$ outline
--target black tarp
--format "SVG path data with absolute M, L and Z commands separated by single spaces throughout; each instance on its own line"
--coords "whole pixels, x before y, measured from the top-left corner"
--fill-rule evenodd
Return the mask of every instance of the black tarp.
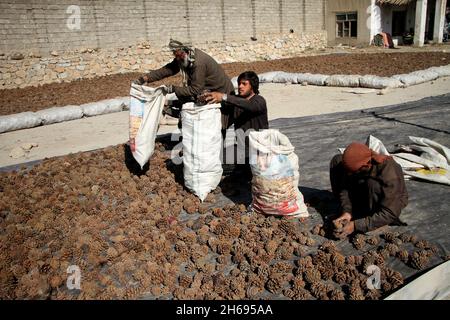
M 329 163 L 332 157 L 338 153 L 338 148 L 343 148 L 353 141 L 365 142 L 368 136 L 372 135 L 380 139 L 390 151 L 395 150 L 395 144 L 410 144 L 409 136 L 424 137 L 450 147 L 450 94 L 449 94 L 396 105 L 346 112 L 295 118 L 283 118 L 270 121 L 270 128 L 278 129 L 290 139 L 299 158 L 300 168 L 300 178 L 299 187 L 310 207 L 311 217 L 299 226 L 301 230 L 308 230 L 316 224 L 335 217 L 338 212 L 338 204 L 332 195 L 329 179 Z M 439 257 L 433 258 L 428 269 L 442 262 L 442 257 L 450 254 L 450 237 L 449 233 L 450 217 L 450 186 L 415 180 L 408 180 L 406 184 L 409 195 L 409 205 L 402 211 L 401 218 L 408 226 L 391 226 L 385 227 L 371 233 L 378 234 L 388 231 L 407 232 L 429 241 L 439 248 Z M 409 267 L 399 260 L 391 257 L 387 262 L 391 267 L 399 271 L 409 280 L 422 273 Z M 251 193 L 243 184 L 235 183 L 240 192 L 236 195 L 225 197 L 234 201 L 251 202 Z M 361 251 L 356 251 L 348 240 L 342 240 L 338 245 L 345 254 L 361 254 Z M 411 252 L 416 248 L 409 244 L 404 247 Z M 366 246 L 364 252 L 377 247 Z M 317 237 L 318 243 L 324 240 Z
M 365 142 L 369 134 L 378 138 L 384 143 L 388 150 L 394 150 L 396 144 L 406 144 L 410 143 L 408 136 L 424 137 L 450 147 L 450 93 L 441 96 L 426 98 L 418 101 L 385 107 L 299 118 L 277 119 L 270 123 L 270 127 L 278 129 L 289 138 L 296 149 L 300 164 L 300 189 L 304 194 L 306 201 L 316 205 L 310 210 L 317 219 L 317 212 L 325 215 L 336 209 L 336 204 L 332 197 L 329 180 L 329 162 L 333 156 L 338 153 L 337 148 L 346 146 L 353 141 Z M 446 185 L 414 180 L 410 180 L 406 182 L 409 195 L 409 205 L 402 211 L 401 219 L 409 225 L 405 227 L 389 227 L 393 230 L 407 231 L 415 234 L 419 237 L 430 241 L 439 247 L 441 255 L 448 255 L 450 251 L 450 205 L 450 187 Z M 416 272 L 394 259 L 391 263 L 402 271 L 404 275 L 412 275 Z M 349 247 L 343 243 L 342 247 Z

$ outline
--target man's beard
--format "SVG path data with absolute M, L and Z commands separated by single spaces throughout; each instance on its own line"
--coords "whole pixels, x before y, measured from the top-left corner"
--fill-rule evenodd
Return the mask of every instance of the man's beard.
M 189 55 L 186 55 L 182 62 L 180 63 L 181 67 L 186 68 L 190 66 L 191 62 Z

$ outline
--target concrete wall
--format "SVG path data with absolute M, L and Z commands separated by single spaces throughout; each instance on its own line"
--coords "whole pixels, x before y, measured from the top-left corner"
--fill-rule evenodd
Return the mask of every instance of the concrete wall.
M 161 46 L 167 44 L 170 37 L 189 40 L 195 43 L 203 43 L 234 40 L 247 40 L 252 36 L 259 37 L 270 34 L 277 35 L 293 29 L 295 33 L 320 32 L 325 29 L 325 0 L 167 0 L 161 1 L 139 0 L 0 0 L 0 52 L 21 51 L 34 50 L 42 54 L 55 50 L 70 50 L 82 47 L 97 48 L 113 48 L 124 47 L 148 40 L 153 46 Z M 71 5 L 79 6 L 80 28 L 72 30 L 68 27 L 75 12 L 67 11 Z
M 388 33 L 392 34 L 392 17 L 394 9 L 394 7 L 390 5 L 384 5 L 386 6 L 381 6 L 381 15 L 382 31 Z M 400 7 L 403 11 L 404 7 L 404 6 Z
M 295 56 L 311 48 L 322 48 L 327 44 L 325 26 L 326 0 L 129 0 L 0 0 L 0 89 L 11 88 L 88 78 L 117 73 L 142 72 L 158 68 L 172 58 L 171 53 L 167 51 L 167 44 L 170 38 L 191 41 L 194 46 L 202 49 L 213 56 L 220 63 L 226 62 L 268 60 Z M 77 26 L 72 5 L 79 10 L 79 29 L 70 27 Z M 256 37 L 256 41 L 250 39 Z
M 364 44 L 368 45 L 370 37 L 370 31 L 367 25 L 367 21 L 370 17 L 368 10 L 371 4 L 371 0 L 329 0 L 327 4 L 327 24 L 328 42 L 331 46 L 340 43 L 349 45 Z M 346 12 L 357 12 L 358 19 L 357 28 L 357 38 L 336 38 L 336 13 L 344 13 Z
M 407 6 L 407 10 L 406 27 L 406 31 L 408 31 L 411 29 L 415 30 L 414 29 L 415 23 L 415 12 L 416 8 L 415 3 L 412 3 Z

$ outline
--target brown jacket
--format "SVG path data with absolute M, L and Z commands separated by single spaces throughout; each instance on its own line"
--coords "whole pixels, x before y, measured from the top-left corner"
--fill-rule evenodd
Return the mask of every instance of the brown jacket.
M 369 210 L 368 214 L 360 218 L 355 220 L 355 227 L 356 231 L 365 232 L 373 230 L 385 225 L 392 224 L 402 224 L 399 218 L 402 209 L 405 208 L 408 202 L 408 195 L 405 183 L 402 168 L 391 158 L 389 158 L 381 164 L 374 164 L 368 176 L 358 178 L 352 177 L 346 178 L 339 196 L 343 212 L 347 212 L 352 213 L 355 202 L 364 203 L 364 207 Z M 353 206 L 349 193 L 357 193 L 357 199 L 353 199 Z M 362 212 L 353 212 L 357 214 Z
M 196 48 L 194 51 L 195 60 L 192 66 L 186 69 L 187 82 L 187 86 L 172 86 L 177 98 L 184 102 L 195 101 L 198 95 L 202 93 L 205 90 L 216 91 L 227 94 L 234 93 L 234 89 L 233 84 L 220 65 L 210 56 L 204 52 Z M 180 71 L 180 66 L 176 59 L 175 59 L 163 67 L 147 74 L 150 80 L 149 82 L 157 81 L 176 74 Z

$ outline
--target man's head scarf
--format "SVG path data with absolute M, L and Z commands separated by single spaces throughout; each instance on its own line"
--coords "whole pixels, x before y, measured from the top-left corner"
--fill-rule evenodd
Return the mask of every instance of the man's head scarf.
M 390 156 L 381 155 L 370 149 L 364 144 L 356 142 L 352 142 L 345 150 L 343 156 L 342 162 L 344 167 L 348 172 L 353 173 L 358 171 L 362 167 L 368 164 L 373 160 L 377 163 L 383 163 Z
M 177 40 L 171 39 L 170 40 L 168 45 L 171 51 L 182 50 L 186 49 L 190 51 L 191 49 L 192 51 L 192 47 L 191 43 L 187 42 L 182 42 Z

